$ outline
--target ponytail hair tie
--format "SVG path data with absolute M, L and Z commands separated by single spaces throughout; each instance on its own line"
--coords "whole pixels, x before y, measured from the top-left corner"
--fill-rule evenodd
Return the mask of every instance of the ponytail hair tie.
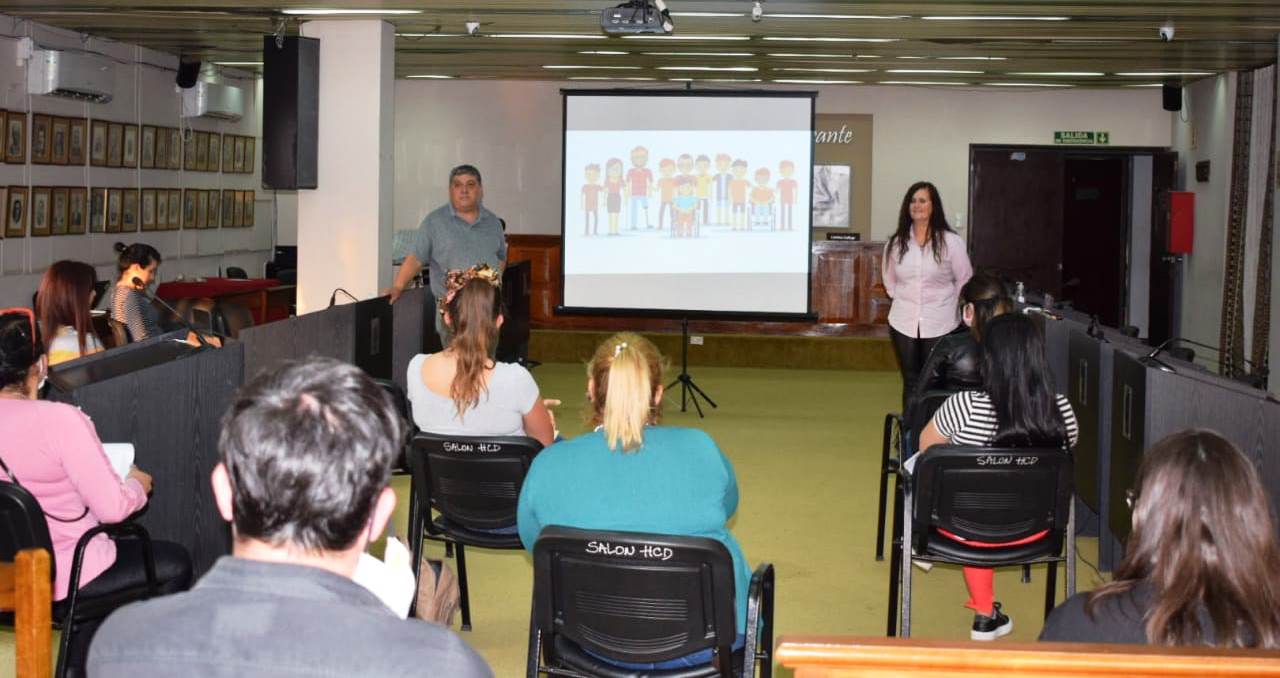
M 613 355 L 614 358 L 618 357 L 623 350 L 628 347 L 627 342 L 621 342 L 617 344 L 616 343 Z

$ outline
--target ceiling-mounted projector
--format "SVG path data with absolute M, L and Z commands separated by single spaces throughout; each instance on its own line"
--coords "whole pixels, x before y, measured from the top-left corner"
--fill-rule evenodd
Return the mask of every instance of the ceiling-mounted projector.
M 601 14 L 601 27 L 606 34 L 668 34 L 673 31 L 674 26 L 664 0 L 631 0 L 615 7 L 604 9 Z

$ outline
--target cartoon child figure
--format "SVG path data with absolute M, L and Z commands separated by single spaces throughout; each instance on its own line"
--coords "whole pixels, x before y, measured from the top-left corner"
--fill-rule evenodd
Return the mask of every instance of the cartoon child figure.
M 599 195 L 604 188 L 599 182 L 600 176 L 600 167 L 597 163 L 587 164 L 585 171 L 585 181 L 581 191 L 581 205 L 584 212 L 584 235 L 598 235 L 598 217 Z
M 775 190 L 769 186 L 770 172 L 767 168 L 761 167 L 755 172 L 755 186 L 751 189 L 750 200 L 752 207 L 751 219 L 749 228 L 758 223 L 768 225 L 770 230 L 774 230 L 773 207 L 775 196 Z
M 618 223 L 621 211 L 623 195 L 625 188 L 623 178 L 623 165 L 620 158 L 610 158 L 605 165 L 606 177 L 603 187 L 606 197 L 606 208 L 609 226 L 609 235 L 618 235 Z
M 653 172 L 646 167 L 648 159 L 648 151 L 645 147 L 637 146 L 632 150 L 631 155 L 632 168 L 628 170 L 626 176 L 627 194 L 630 200 L 630 212 L 629 229 L 634 230 L 638 229 L 637 211 L 639 207 L 644 209 L 644 224 L 646 228 L 652 228 L 649 222 L 649 195 L 654 189 Z
M 794 174 L 794 163 L 789 160 L 783 160 L 778 167 L 781 178 L 777 183 L 777 187 L 780 214 L 779 215 L 779 230 L 793 230 L 793 211 L 796 198 L 797 182 L 792 178 Z
M 732 158 L 727 154 L 719 153 L 715 159 L 717 173 L 713 177 L 717 210 L 717 224 L 725 224 L 730 202 L 729 186 L 733 177 L 730 171 Z
M 729 184 L 729 191 L 732 208 L 731 215 L 734 230 L 741 230 L 747 226 L 747 216 L 746 212 L 747 202 L 747 194 L 751 183 L 746 179 L 747 169 L 747 162 L 742 159 L 736 159 L 732 165 L 733 178 Z
M 692 237 L 696 210 L 698 200 L 695 193 L 696 189 L 696 182 L 692 177 L 681 175 L 676 178 L 677 195 L 673 202 L 675 214 L 672 237 Z
M 659 220 L 658 230 L 663 230 L 666 217 L 670 216 L 674 223 L 674 213 L 672 209 L 672 204 L 676 191 L 676 181 L 675 177 L 676 165 L 675 161 L 669 158 L 663 158 L 659 164 L 659 174 L 658 185 L 660 201 Z
M 699 155 L 696 160 L 696 189 L 695 193 L 698 199 L 698 211 L 696 215 L 695 223 L 699 225 L 708 223 L 712 178 L 709 172 L 711 162 L 708 155 Z

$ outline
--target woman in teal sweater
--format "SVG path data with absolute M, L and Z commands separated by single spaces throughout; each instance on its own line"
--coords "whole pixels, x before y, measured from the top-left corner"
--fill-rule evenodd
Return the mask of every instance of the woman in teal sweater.
M 534 459 L 519 497 L 518 522 L 520 538 L 530 552 L 543 526 L 556 525 L 583 529 L 633 531 L 715 538 L 724 544 L 732 556 L 735 570 L 735 598 L 738 635 L 745 630 L 747 589 L 751 574 L 742 551 L 726 525 L 738 506 L 738 488 L 733 468 L 707 433 L 694 429 L 658 426 L 663 393 L 661 356 L 651 342 L 633 333 L 619 333 L 600 344 L 588 367 L 588 394 L 591 404 L 590 421 L 595 431 L 549 446 Z

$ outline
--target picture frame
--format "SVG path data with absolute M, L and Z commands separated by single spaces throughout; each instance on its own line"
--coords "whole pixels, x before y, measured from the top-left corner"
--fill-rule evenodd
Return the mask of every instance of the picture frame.
M 223 136 L 222 143 L 222 157 L 220 167 L 220 171 L 224 173 L 230 173 L 234 172 L 234 135 L 227 134 Z
M 243 215 L 243 226 L 247 228 L 251 228 L 255 226 L 255 192 L 251 190 L 244 191 L 245 197 Z
M 122 166 L 129 168 L 138 168 L 138 155 L 138 126 L 133 124 L 125 124 L 123 127 L 123 137 Z
M 224 228 L 230 228 L 234 227 L 233 217 L 234 203 L 234 191 L 230 190 L 222 190 L 221 225 Z
M 155 231 L 156 203 L 155 189 L 141 189 L 140 206 L 141 213 L 140 222 L 140 230 L 144 232 Z
M 169 136 L 167 128 L 161 127 L 155 127 L 155 155 L 153 165 L 153 169 L 165 169 L 169 168 L 168 161 L 168 147 Z
M 69 119 L 62 117 L 54 117 L 51 126 L 51 164 L 67 165 L 69 156 L 68 140 L 69 132 Z
M 107 189 L 98 188 L 90 189 L 89 210 L 89 232 L 94 233 L 101 233 L 105 232 L 106 215 L 106 195 Z
M 238 173 L 243 173 L 245 162 L 245 137 L 241 136 L 235 136 L 234 149 L 233 172 Z
M 850 165 L 833 164 L 829 165 L 813 165 L 812 228 L 849 228 L 852 211 L 851 197 L 852 179 L 852 169 Z
M 178 189 L 170 189 L 168 197 L 168 230 L 178 230 L 181 226 L 181 191 Z
M 36 164 L 49 164 L 51 160 L 51 151 L 50 136 L 52 120 L 51 115 L 33 114 L 31 122 L 31 163 Z M 33 209 L 34 207 L 34 195 L 33 197 Z M 34 219 L 32 221 L 34 227 Z
M 34 237 L 41 237 L 50 235 L 51 231 L 50 217 L 51 187 L 33 187 L 31 191 L 30 210 L 30 235 Z
M 108 123 L 107 142 L 107 167 L 123 167 L 123 132 L 124 126 L 120 123 Z
M 136 189 L 123 189 L 123 202 L 121 226 L 121 232 L 136 232 L 139 228 L 139 191 Z
M 205 229 L 209 227 L 207 218 L 208 212 L 208 192 L 204 190 L 196 190 L 196 229 Z
M 69 119 L 68 132 L 68 164 L 82 166 L 86 163 L 87 131 L 87 120 L 83 118 Z
M 26 236 L 27 227 L 28 199 L 28 188 L 23 186 L 9 186 L 8 191 L 5 218 L 6 223 L 5 232 L 5 238 L 18 238 Z
M 244 210 L 244 191 L 235 191 L 235 197 L 233 203 L 233 226 L 236 228 L 242 228 L 244 224 L 243 218 Z
M 156 189 L 154 201 L 154 230 L 168 230 L 168 189 Z M 144 230 L 146 225 L 145 216 L 146 212 L 144 195 Z
M 209 164 L 207 169 L 212 172 L 219 172 L 221 168 L 221 135 L 217 133 L 210 133 L 208 140 L 208 160 Z
M 182 141 L 180 129 L 175 128 L 167 128 L 169 136 L 168 149 L 168 158 L 167 169 L 178 170 L 182 169 Z
M 207 228 L 212 229 L 218 229 L 221 225 L 221 219 L 220 215 L 221 209 L 221 202 L 220 191 L 216 190 L 207 190 L 208 196 L 207 221 Z
M 254 174 L 256 162 L 255 151 L 256 141 L 254 137 L 245 137 L 245 155 L 243 171 L 246 174 Z
M 66 235 L 68 231 L 68 209 L 69 189 L 65 187 L 56 187 L 52 189 L 51 206 L 51 213 L 50 218 L 52 235 Z M 65 136 L 64 138 L 64 151 L 65 149 Z
M 196 135 L 194 131 L 189 131 L 187 135 L 182 139 L 183 157 L 183 161 L 182 168 L 186 171 L 195 171 L 196 167 L 196 153 L 195 149 L 196 143 L 195 139 Z
M 7 215 L 9 190 L 9 186 L 0 186 L 0 237 L 3 237 L 7 226 Z M 0 160 L 3 156 L 3 151 L 0 149 Z M 0 111 L 0 117 L 4 113 Z M 0 124 L 0 128 L 2 128 L 3 124 Z
M 81 235 L 86 232 L 87 220 L 87 189 L 82 187 L 73 187 L 68 189 L 68 217 L 67 234 L 72 235 Z
M 183 196 L 182 229 L 187 230 L 197 228 L 196 213 L 196 208 L 197 200 L 194 189 L 184 189 Z
M 94 120 L 90 127 L 91 135 L 90 144 L 89 161 L 91 166 L 107 166 L 107 149 L 108 123 L 104 121 L 100 121 Z
M 143 125 L 141 133 L 140 167 L 146 169 L 154 169 L 156 158 L 156 131 L 155 126 Z
M 26 160 L 26 112 L 8 111 L 5 116 L 4 158 L 6 163 L 24 164 Z M 21 204 L 25 207 L 27 198 L 25 194 L 21 197 Z
M 195 168 L 196 171 L 207 171 L 209 163 L 208 152 L 208 132 L 194 132 L 194 138 L 196 159 Z
M 106 189 L 106 227 L 105 231 L 108 233 L 117 233 L 121 232 L 122 213 L 122 189 Z

